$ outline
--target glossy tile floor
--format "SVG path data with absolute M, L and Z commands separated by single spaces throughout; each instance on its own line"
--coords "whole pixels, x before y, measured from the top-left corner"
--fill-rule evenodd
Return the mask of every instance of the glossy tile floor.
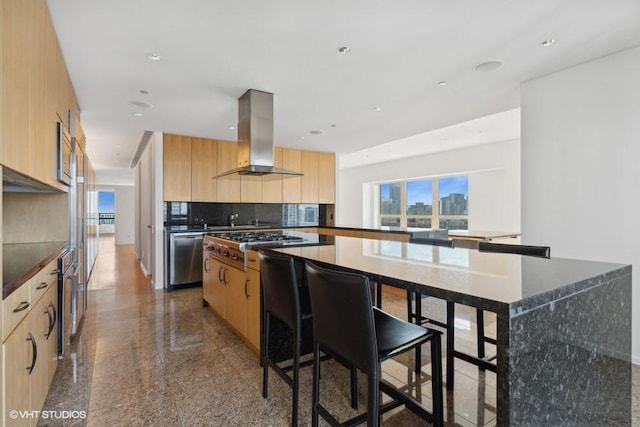
M 169 293 L 151 290 L 148 280 L 141 274 L 132 246 L 114 246 L 113 238 L 103 237 L 99 256 L 90 281 L 89 306 L 81 332 L 59 365 L 44 409 L 57 411 L 67 419 L 40 420 L 38 425 L 103 426 L 290 426 L 290 388 L 274 374 L 270 373 L 269 399 L 263 399 L 261 393 L 261 370 L 256 356 L 208 309 L 201 307 L 201 288 L 184 289 Z M 447 426 L 495 425 L 495 374 L 481 372 L 471 365 L 456 361 L 455 392 L 445 394 Z M 349 376 L 347 370 L 331 361 L 323 362 L 323 386 L 320 398 L 341 418 L 356 414 L 349 406 Z M 383 364 L 384 377 L 399 384 L 414 383 L 414 391 L 429 408 L 431 404 L 430 364 L 425 346 L 422 373 L 416 378 L 412 371 L 412 352 Z M 456 348 L 473 348 L 474 312 L 461 307 L 456 314 Z M 310 425 L 311 368 L 303 368 L 301 372 L 300 425 Z M 399 408 L 383 417 L 384 426 L 407 426 L 430 425 L 405 409 Z M 405 297 L 386 293 L 382 308 L 401 316 L 406 315 Z M 444 319 L 444 306 L 434 299 L 423 299 L 424 309 Z M 365 377 L 359 377 L 360 408 L 366 406 Z M 636 373 L 634 368 L 634 395 L 640 394 Z M 487 318 L 489 333 L 496 326 Z

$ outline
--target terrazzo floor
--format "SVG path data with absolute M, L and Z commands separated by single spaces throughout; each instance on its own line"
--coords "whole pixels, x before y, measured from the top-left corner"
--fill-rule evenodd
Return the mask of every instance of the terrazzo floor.
M 44 409 L 63 414 L 63 418 L 38 420 L 40 426 L 290 426 L 291 390 L 283 381 L 271 371 L 268 399 L 261 398 L 262 372 L 256 355 L 207 308 L 202 308 L 202 288 L 183 289 L 168 293 L 152 290 L 147 279 L 141 274 L 132 246 L 114 246 L 113 238 L 103 236 L 98 257 L 89 285 L 89 306 L 80 334 L 59 364 Z M 447 426 L 495 425 L 495 373 L 485 373 L 462 361 L 456 361 L 455 391 L 445 393 L 445 416 Z M 340 418 L 353 416 L 356 412 L 349 407 L 349 372 L 333 361 L 323 362 L 321 400 Z M 402 384 L 412 381 L 414 394 L 420 397 L 428 408 L 431 404 L 430 368 L 427 345 L 423 351 L 423 368 L 417 379 L 411 370 L 413 352 L 383 363 L 383 374 L 389 381 Z M 456 312 L 456 348 L 473 350 L 475 328 L 473 311 L 460 306 Z M 310 425 L 311 367 L 301 369 L 299 423 L 302 427 Z M 417 426 L 429 424 L 406 409 L 399 408 L 383 416 L 383 426 Z M 382 308 L 401 317 L 407 316 L 405 297 L 386 292 Z M 640 368 L 633 367 L 634 425 L 640 425 L 640 410 L 636 396 L 640 396 Z M 423 312 L 434 313 L 434 317 L 444 319 L 444 303 L 428 298 L 423 300 Z M 361 376 L 359 380 L 360 409 L 366 406 L 365 378 Z M 495 329 L 494 319 L 486 318 L 488 334 Z

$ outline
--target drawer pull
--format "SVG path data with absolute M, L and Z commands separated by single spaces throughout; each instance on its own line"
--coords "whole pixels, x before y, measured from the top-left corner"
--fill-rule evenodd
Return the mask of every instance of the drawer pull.
M 50 275 L 57 275 L 61 273 L 61 270 L 59 269 L 54 269 L 56 270 L 52 270 L 50 273 Z
M 18 307 L 13 310 L 14 313 L 17 313 L 23 311 L 29 307 L 30 305 L 31 304 L 27 301 L 22 301 Z
M 49 285 L 45 282 L 43 282 L 35 288 L 38 290 L 40 290 L 45 288 Z
M 257 260 L 256 259 L 248 258 L 248 261 L 251 262 L 257 262 Z

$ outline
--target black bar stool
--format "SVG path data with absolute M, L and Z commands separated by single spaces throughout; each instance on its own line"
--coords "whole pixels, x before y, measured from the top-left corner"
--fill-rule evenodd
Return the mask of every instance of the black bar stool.
M 268 368 L 271 367 L 292 389 L 292 426 L 298 426 L 299 375 L 299 368 L 311 365 L 311 360 L 300 362 L 302 340 L 307 331 L 311 332 L 312 315 L 308 307 L 305 313 L 300 298 L 299 287 L 294 262 L 290 256 L 270 254 L 260 251 L 259 256 L 263 303 L 262 319 L 263 329 L 261 339 L 261 361 L 263 368 L 263 397 L 268 398 Z M 280 367 L 271 357 L 269 348 L 273 317 L 279 320 L 292 331 L 292 350 L 293 356 L 291 366 Z M 355 368 L 351 367 L 351 404 L 353 408 L 357 408 L 357 381 Z M 330 359 L 331 355 L 324 355 L 319 360 Z M 292 377 L 286 372 L 292 371 Z
M 443 405 L 441 345 L 441 333 L 401 320 L 373 307 L 369 281 L 366 276 L 328 270 L 307 262 L 306 269 L 314 322 L 314 361 L 312 407 L 312 426 L 317 427 L 320 415 L 332 425 L 355 425 L 366 421 L 369 427 L 379 427 L 381 414 L 403 404 L 437 426 L 443 425 Z M 363 371 L 368 376 L 368 411 L 341 424 L 320 402 L 320 368 L 319 357 L 321 350 L 326 350 Z M 429 412 L 415 399 L 381 378 L 381 363 L 394 356 L 421 345 L 427 341 L 431 343 L 433 411 Z M 383 405 L 379 401 L 381 391 L 395 399 Z M 420 370 L 419 361 L 415 366 Z
M 259 252 L 261 282 L 262 286 L 263 304 L 262 320 L 263 324 L 261 361 L 263 368 L 263 397 L 268 398 L 268 368 L 271 367 L 292 389 L 292 425 L 297 427 L 298 419 L 299 372 L 300 364 L 300 345 L 302 338 L 302 321 L 310 319 L 312 314 L 301 314 L 298 286 L 292 257 L 272 255 Z M 272 316 L 278 319 L 291 329 L 293 342 L 293 361 L 290 367 L 282 368 L 275 363 L 269 356 L 270 321 Z M 292 377 L 286 373 L 290 370 L 294 371 Z

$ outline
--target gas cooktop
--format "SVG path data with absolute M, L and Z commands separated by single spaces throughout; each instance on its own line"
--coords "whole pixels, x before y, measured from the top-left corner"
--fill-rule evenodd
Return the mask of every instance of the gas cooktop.
M 266 244 L 277 242 L 301 242 L 305 240 L 301 237 L 283 233 L 281 232 L 237 232 L 233 233 L 226 233 L 216 234 L 215 237 L 221 239 L 228 240 L 240 243 L 250 243 L 251 245 Z

